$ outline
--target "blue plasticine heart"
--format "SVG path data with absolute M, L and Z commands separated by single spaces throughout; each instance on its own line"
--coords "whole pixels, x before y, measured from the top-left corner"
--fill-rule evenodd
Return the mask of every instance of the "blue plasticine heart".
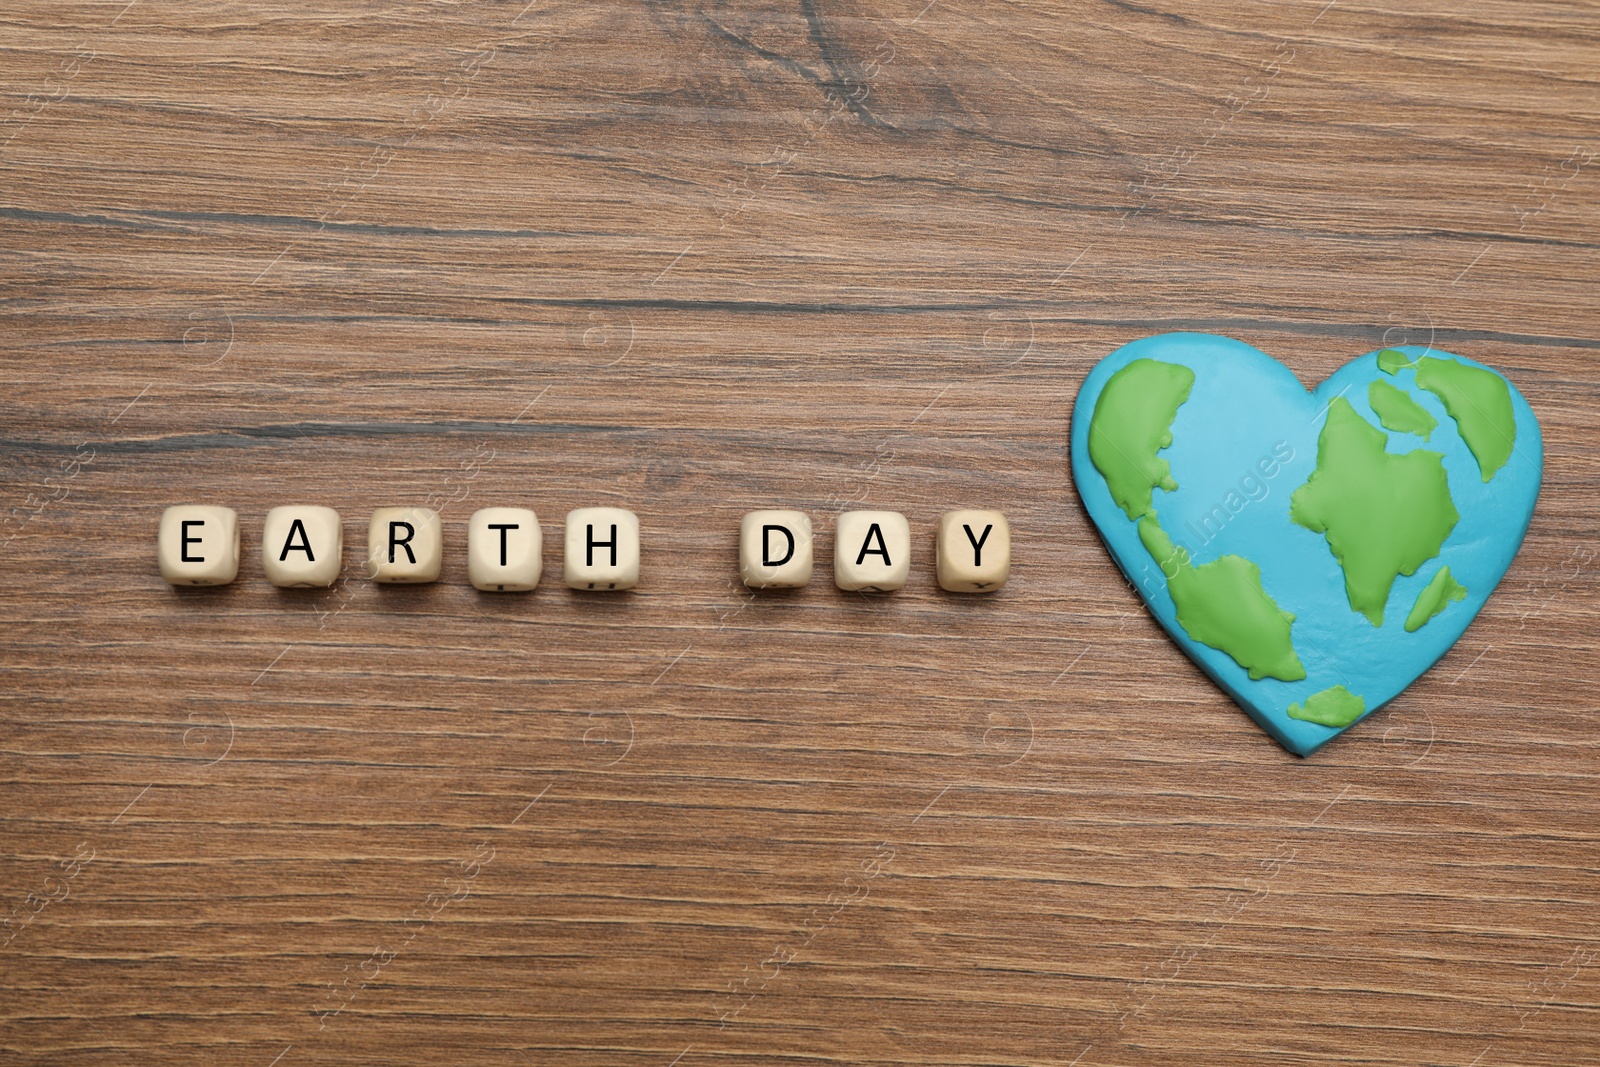
M 1141 339 L 1112 352 L 1089 373 L 1075 403 L 1071 432 L 1073 473 L 1081 498 L 1115 561 L 1153 614 L 1186 654 L 1286 749 L 1305 756 L 1394 698 L 1450 649 L 1485 603 L 1522 543 L 1540 488 L 1543 451 L 1539 423 L 1518 390 L 1490 367 L 1438 350 L 1407 345 L 1357 357 L 1309 393 L 1284 365 L 1245 343 L 1209 334 L 1175 333 Z

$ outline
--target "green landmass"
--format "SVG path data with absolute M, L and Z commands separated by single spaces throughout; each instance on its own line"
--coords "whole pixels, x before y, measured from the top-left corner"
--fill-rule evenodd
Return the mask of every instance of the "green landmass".
M 1406 632 L 1415 632 L 1446 608 L 1449 603 L 1464 600 L 1468 590 L 1454 580 L 1447 566 L 1441 568 L 1419 594 L 1404 624 Z
M 1387 598 L 1397 575 L 1413 575 L 1422 564 L 1435 556 L 1460 517 L 1450 495 L 1441 453 L 1421 449 L 1398 455 L 1385 452 L 1386 434 L 1363 419 L 1343 397 L 1333 400 L 1319 438 L 1317 468 L 1291 496 L 1290 517 L 1295 523 L 1323 535 L 1343 570 L 1349 604 L 1376 626 L 1381 626 Z
M 1295 703 L 1288 706 L 1287 713 L 1289 717 L 1330 727 L 1342 728 L 1356 721 L 1366 710 L 1364 698 L 1351 692 L 1344 685 L 1337 685 L 1311 695 L 1303 704 Z
M 1256 680 L 1269 676 L 1291 682 L 1307 676 L 1292 646 L 1290 631 L 1294 616 L 1281 610 L 1262 587 L 1259 566 L 1241 556 L 1229 555 L 1197 567 L 1160 527 L 1152 501 L 1154 489 L 1177 490 L 1168 462 L 1156 454 L 1172 444 L 1171 423 L 1193 387 L 1194 371 L 1184 366 L 1142 358 L 1127 365 L 1109 379 L 1097 400 L 1088 435 L 1090 459 L 1105 480 L 1114 501 L 1137 523 L 1141 541 L 1161 568 L 1174 601 L 1178 623 L 1192 639 L 1229 655 Z
M 1103 477 L 1114 501 L 1133 520 L 1152 513 L 1152 492 L 1156 486 L 1170 492 L 1178 488 L 1167 461 L 1156 455 L 1172 443 L 1171 425 L 1179 407 L 1188 399 L 1195 373 L 1188 367 L 1142 358 L 1130 363 L 1111 376 L 1097 399 L 1088 434 L 1090 460 Z
M 1438 424 L 1436 419 L 1402 390 L 1384 381 L 1374 380 L 1369 385 L 1368 400 L 1383 427 L 1394 432 L 1413 433 L 1427 440 Z
M 1410 358 L 1404 353 L 1394 349 L 1384 349 L 1377 353 L 1377 363 L 1380 370 L 1387 374 L 1394 375 L 1401 369 L 1414 365 Z
M 1453 360 L 1424 357 L 1416 363 L 1416 380 L 1418 385 L 1439 397 L 1478 464 L 1483 482 L 1488 482 L 1510 457 L 1515 442 L 1516 426 L 1508 381 L 1496 372 Z
M 1152 513 L 1141 518 L 1137 527 L 1141 541 L 1161 568 L 1176 608 L 1177 621 L 1192 639 L 1230 655 L 1255 681 L 1268 676 L 1289 682 L 1302 679 L 1307 675 L 1293 648 L 1290 629 L 1295 616 L 1281 610 L 1262 587 L 1259 566 L 1239 555 L 1226 555 L 1197 567 L 1191 564 L 1187 551 L 1175 545 Z

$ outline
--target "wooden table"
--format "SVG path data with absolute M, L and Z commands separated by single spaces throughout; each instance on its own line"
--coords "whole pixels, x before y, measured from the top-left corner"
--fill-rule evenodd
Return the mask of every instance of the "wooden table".
M 1600 1062 L 1596 560 L 1600 41 L 1593 4 L 1071 3 L 810 0 L 765 6 L 476 0 L 368 4 L 22 0 L 1 21 L 5 568 L 0 743 L 0 1062 L 53 1064 L 564 1064 L 1580 1065 Z M 1087 368 L 1121 342 L 1172 328 L 1226 332 L 1281 356 L 1308 384 L 1382 343 L 1431 343 L 1502 367 L 1530 398 L 1547 435 L 1546 487 L 1521 557 L 1457 648 L 1401 698 L 1308 761 L 1283 753 L 1169 643 L 1112 568 L 1067 475 L 1067 413 Z M 632 595 L 568 593 L 552 551 L 543 587 L 528 596 L 476 594 L 464 581 L 465 519 L 491 503 L 535 507 L 552 542 L 569 507 L 630 506 L 644 523 L 644 580 Z M 158 579 L 153 540 L 160 509 L 180 501 L 238 508 L 248 559 L 234 586 L 176 591 Z M 284 502 L 336 506 L 347 526 L 347 578 L 329 591 L 278 591 L 259 574 L 261 517 Z M 856 505 L 904 511 L 917 539 L 912 585 L 894 596 L 843 595 L 829 581 L 832 517 Z M 1016 532 L 1014 579 L 989 599 L 943 595 L 932 583 L 932 524 L 956 505 L 1002 509 Z M 809 510 L 823 533 L 817 580 L 796 594 L 750 596 L 736 580 L 737 517 L 767 505 Z M 439 585 L 378 589 L 357 574 L 371 508 L 428 503 L 442 511 L 449 555 Z

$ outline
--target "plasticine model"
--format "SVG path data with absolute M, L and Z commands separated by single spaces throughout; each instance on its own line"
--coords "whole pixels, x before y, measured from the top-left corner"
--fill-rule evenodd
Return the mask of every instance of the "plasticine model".
M 1517 389 L 1497 371 L 1461 356 L 1410 345 L 1356 357 L 1310 393 L 1280 362 L 1242 342 L 1210 334 L 1174 333 L 1142 339 L 1111 352 L 1087 377 L 1074 406 L 1071 433 L 1072 472 L 1081 498 L 1113 557 L 1152 613 L 1186 654 L 1286 749 L 1305 756 L 1391 700 L 1451 648 L 1487 600 L 1524 540 L 1542 479 L 1542 437 L 1535 416 Z

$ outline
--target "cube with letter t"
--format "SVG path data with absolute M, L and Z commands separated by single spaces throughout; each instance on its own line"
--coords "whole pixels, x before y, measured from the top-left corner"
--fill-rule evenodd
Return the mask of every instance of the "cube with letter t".
M 491 507 L 477 510 L 470 518 L 468 529 L 468 578 L 474 587 L 485 592 L 529 591 L 537 586 L 542 570 L 542 532 L 535 512 L 529 509 L 505 507 Z

